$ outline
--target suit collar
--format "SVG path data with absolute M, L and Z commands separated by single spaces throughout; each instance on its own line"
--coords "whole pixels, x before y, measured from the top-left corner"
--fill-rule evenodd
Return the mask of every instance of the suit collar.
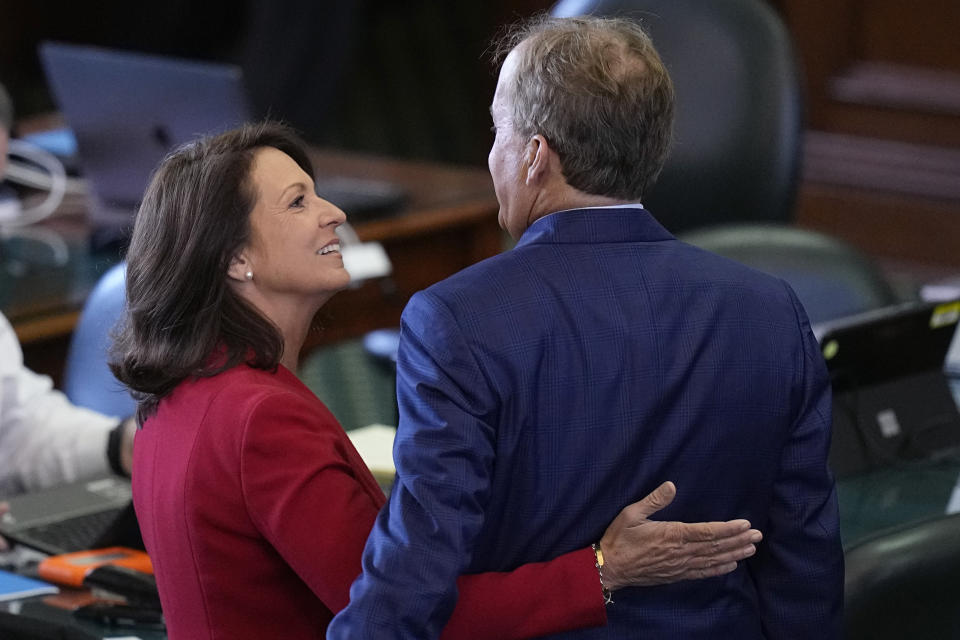
M 576 209 L 562 211 L 550 214 L 535 221 L 524 233 L 518 242 L 517 247 L 533 244 L 552 243 L 606 243 L 629 242 L 653 242 L 675 239 L 646 209 L 638 207 L 611 207 Z

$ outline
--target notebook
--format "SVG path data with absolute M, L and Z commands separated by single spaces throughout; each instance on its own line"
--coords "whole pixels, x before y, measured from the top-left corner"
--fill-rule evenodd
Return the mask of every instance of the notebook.
M 153 170 L 170 150 L 203 135 L 223 132 L 252 118 L 239 66 L 182 59 L 46 41 L 40 47 L 40 57 L 54 97 L 74 137 L 80 166 L 90 185 L 92 198 L 91 225 L 96 228 L 123 228 L 128 229 Z M 407 196 L 401 188 L 386 181 L 334 177 L 318 178 L 317 193 L 340 206 L 353 219 L 386 215 L 399 209 Z
M 0 520 L 0 535 L 14 541 L 51 554 L 57 554 L 109 546 L 116 543 L 112 534 L 116 529 L 115 524 L 126 519 L 131 503 L 131 488 L 128 480 L 112 476 L 92 479 L 10 497 L 5 499 L 11 508 Z
M 396 473 L 393 457 L 393 446 L 396 433 L 396 427 L 379 424 L 373 424 L 348 431 L 347 435 L 385 494 L 389 495 Z
M 875 311 L 822 325 L 815 328 L 831 379 L 833 394 L 833 435 L 830 456 L 831 468 L 841 477 L 883 466 L 891 466 L 907 460 L 956 454 L 960 447 L 960 415 L 945 373 L 945 360 L 960 317 L 960 302 L 918 302 Z
M 0 570 L 0 602 L 21 599 L 41 595 L 46 595 L 58 593 L 59 589 L 55 586 L 49 583 L 43 581 L 2 570 Z

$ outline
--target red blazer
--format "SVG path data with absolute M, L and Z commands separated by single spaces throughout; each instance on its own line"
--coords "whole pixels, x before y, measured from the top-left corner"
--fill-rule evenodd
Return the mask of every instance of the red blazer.
M 348 603 L 350 585 L 361 572 L 361 551 L 385 497 L 334 416 L 291 372 L 281 366 L 276 373 L 239 366 L 213 377 L 183 381 L 160 405 L 136 436 L 133 482 L 134 502 L 146 546 L 153 562 L 170 640 L 323 638 L 331 617 Z M 554 561 L 524 566 L 512 572 L 464 576 L 458 581 L 461 597 L 443 638 L 520 638 L 606 623 L 606 615 L 590 548 L 563 555 Z

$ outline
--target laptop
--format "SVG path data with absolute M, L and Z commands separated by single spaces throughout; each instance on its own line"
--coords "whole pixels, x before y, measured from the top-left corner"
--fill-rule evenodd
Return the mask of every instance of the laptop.
M 50 554 L 57 554 L 119 545 L 142 549 L 142 545 L 131 504 L 131 489 L 129 481 L 115 476 L 95 478 L 5 498 L 11 508 L 0 520 L 0 535 L 14 541 Z
M 252 118 L 240 68 L 229 64 L 196 61 L 56 42 L 43 42 L 40 47 L 40 58 L 55 99 L 75 139 L 80 167 L 89 184 L 92 197 L 91 225 L 95 229 L 121 229 L 127 231 L 154 169 L 170 150 L 203 135 L 214 134 L 237 126 Z M 318 181 L 317 193 L 342 207 L 353 219 L 385 215 L 400 209 L 407 194 L 395 184 L 377 180 L 336 178 Z
M 217 133 L 239 125 L 250 118 L 240 69 L 230 65 L 185 60 L 55 42 L 45 42 L 40 45 L 40 58 L 54 98 L 75 138 L 82 171 L 88 180 L 93 202 L 90 221 L 96 226 L 129 226 L 153 170 L 170 150 L 201 135 Z
M 831 379 L 833 394 L 833 434 L 829 465 L 840 478 L 879 467 L 898 465 L 904 461 L 954 455 L 960 450 L 960 413 L 945 372 L 945 361 L 960 318 L 960 302 L 916 302 L 875 311 L 820 325 L 815 328 Z

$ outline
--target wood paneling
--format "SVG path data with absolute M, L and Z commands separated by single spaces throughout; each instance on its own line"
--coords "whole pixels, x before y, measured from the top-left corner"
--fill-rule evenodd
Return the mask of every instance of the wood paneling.
M 797 223 L 841 237 L 882 260 L 960 270 L 960 46 L 960 4 L 955 0 L 926 0 L 917 3 L 898 0 L 834 0 L 825 3 L 806 0 L 770 0 L 780 11 L 793 38 L 804 71 L 808 128 L 797 214 Z
M 960 4 L 955 0 L 923 0 L 908 2 L 901 0 L 860 0 L 855 4 L 857 57 L 862 59 L 881 61 L 924 68 L 945 68 L 960 73 L 960 55 L 957 50 L 960 37 Z
M 896 0 L 834 0 L 830 2 L 811 2 L 807 0 L 772 0 L 783 16 L 793 37 L 804 72 L 808 104 L 808 121 L 811 128 L 933 145 L 960 145 L 960 48 L 957 43 L 960 32 L 960 4 L 953 0 L 926 0 L 921 3 L 907 3 Z

